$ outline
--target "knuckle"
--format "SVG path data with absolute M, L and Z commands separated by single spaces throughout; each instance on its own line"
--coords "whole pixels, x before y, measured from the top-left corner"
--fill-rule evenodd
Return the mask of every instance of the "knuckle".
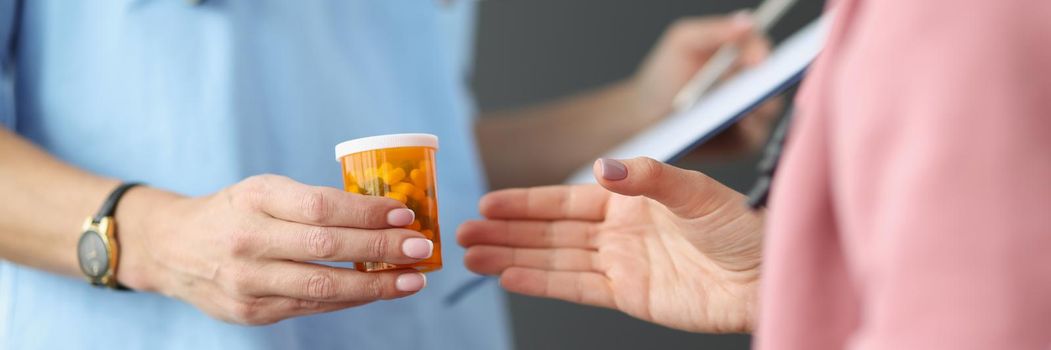
M 308 253 L 313 257 L 319 259 L 328 260 L 336 257 L 337 251 L 337 241 L 338 237 L 332 229 L 324 227 L 312 227 L 307 231 L 308 247 Z
M 718 188 L 721 184 L 707 175 L 699 171 L 687 170 L 686 173 L 692 182 L 705 193 L 708 193 L 713 190 Z
M 232 202 L 236 205 L 243 208 L 257 208 L 260 203 L 267 192 L 268 187 L 274 175 L 263 174 L 265 175 L 257 175 L 246 178 L 231 188 L 231 192 Z
M 324 222 L 328 217 L 330 213 L 324 192 L 319 189 L 312 189 L 305 193 L 303 197 L 302 210 L 304 217 L 311 222 Z
M 381 233 L 371 234 L 368 239 L 366 255 L 367 255 L 366 259 L 375 260 L 381 260 L 387 257 L 387 253 L 390 248 L 392 243 L 387 234 Z
M 237 323 L 241 324 L 254 325 L 258 324 L 262 321 L 259 314 L 259 306 L 256 298 L 248 301 L 239 301 L 232 304 L 229 311 L 231 318 Z
M 238 274 L 232 278 L 228 283 L 230 292 L 238 296 L 244 296 L 250 294 L 252 289 L 252 285 L 253 279 L 246 274 Z
M 384 222 L 386 213 L 385 208 L 379 198 L 362 198 L 353 214 L 356 222 L 363 227 L 373 227 Z
M 651 158 L 645 157 L 641 157 L 639 163 L 639 171 L 646 176 L 643 178 L 659 178 L 662 174 L 664 167 L 663 163 Z
M 371 300 L 375 300 L 383 298 L 385 289 L 385 284 L 383 279 L 378 276 L 371 276 L 360 285 L 359 296 L 362 299 Z
M 319 300 L 325 300 L 334 299 L 336 292 L 334 279 L 328 272 L 316 272 L 307 279 L 305 295 L 312 299 Z
M 234 264 L 225 264 L 225 266 L 221 267 L 217 276 L 216 282 L 228 296 L 237 300 L 250 295 L 253 287 L 254 279 L 254 271 L 251 271 L 245 263 L 236 263 Z
M 234 230 L 229 233 L 226 240 L 228 253 L 232 256 L 237 257 L 243 257 L 249 255 L 252 248 L 252 233 L 245 230 Z

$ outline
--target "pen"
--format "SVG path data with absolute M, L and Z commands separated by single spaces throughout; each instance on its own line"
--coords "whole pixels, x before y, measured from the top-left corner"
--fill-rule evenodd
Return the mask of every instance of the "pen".
M 709 90 L 731 69 L 739 54 L 739 49 L 734 44 L 724 44 L 679 92 L 673 101 L 673 106 L 676 113 L 681 112 L 693 106 L 700 97 Z M 765 32 L 791 8 L 797 0 L 764 0 L 755 10 L 753 16 L 756 32 Z

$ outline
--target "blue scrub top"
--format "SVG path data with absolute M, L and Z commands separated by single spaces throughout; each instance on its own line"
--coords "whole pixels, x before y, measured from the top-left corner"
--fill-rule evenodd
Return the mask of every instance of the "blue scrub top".
M 333 159 L 333 145 L 348 139 L 386 133 L 423 132 L 439 135 L 438 169 L 445 269 L 429 275 L 429 287 L 415 296 L 332 313 L 293 319 L 262 327 L 237 326 L 214 320 L 184 302 L 149 293 L 120 293 L 91 287 L 80 279 L 58 276 L 0 261 L 0 349 L 498 349 L 510 347 L 502 294 L 491 282 L 454 306 L 441 301 L 472 276 L 462 265 L 462 251 L 453 238 L 458 223 L 473 216 L 485 185 L 472 134 L 473 107 L 468 84 L 474 13 L 473 1 L 409 0 L 211 0 L 196 6 L 185 0 L 34 0 L 30 1 L 0 0 L 0 39 L 4 77 L 0 90 L 0 122 L 67 162 L 102 175 L 142 182 L 188 195 L 206 195 L 257 173 L 277 173 L 311 184 L 341 187 L 340 165 Z

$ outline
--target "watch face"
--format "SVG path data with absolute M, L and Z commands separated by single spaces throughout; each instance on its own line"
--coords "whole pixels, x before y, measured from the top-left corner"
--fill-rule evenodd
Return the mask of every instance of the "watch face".
M 81 269 L 87 277 L 98 278 L 103 277 L 108 269 L 109 259 L 106 245 L 99 233 L 95 231 L 87 231 L 81 237 L 78 244 L 78 256 Z

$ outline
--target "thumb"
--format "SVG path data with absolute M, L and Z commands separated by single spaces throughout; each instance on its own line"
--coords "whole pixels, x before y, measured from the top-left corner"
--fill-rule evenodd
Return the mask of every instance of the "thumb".
M 629 196 L 644 196 L 660 203 L 677 215 L 684 218 L 696 218 L 710 214 L 727 205 L 744 205 L 745 199 L 743 195 L 729 188 L 700 172 L 683 169 L 645 157 L 633 158 L 635 159 L 619 160 L 606 158 L 598 159 L 593 166 L 593 172 L 600 185 L 613 192 Z

